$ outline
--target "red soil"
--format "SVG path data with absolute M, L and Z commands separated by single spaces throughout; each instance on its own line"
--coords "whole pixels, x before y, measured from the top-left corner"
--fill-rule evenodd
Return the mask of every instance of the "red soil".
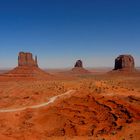
M 140 140 L 140 133 L 139 135 L 140 128 L 140 87 L 138 86 L 140 82 L 140 76 L 133 76 L 129 77 L 117 76 L 102 75 L 98 76 L 88 75 L 83 77 L 68 81 L 69 80 L 46 81 L 48 80 L 28 81 L 18 81 L 4 82 L 0 81 L 0 109 L 13 108 L 17 108 L 29 105 L 33 105 L 45 102 L 47 102 L 49 98 L 66 92 L 71 89 L 77 90 L 76 92 L 70 95 L 60 97 L 60 98 L 53 103 L 47 106 L 36 109 L 27 109 L 22 111 L 7 113 L 0 112 L 0 139 L 4 140 L 60 140 L 67 140 L 71 139 L 80 140 L 86 140 L 93 139 L 97 140 L 102 139 L 116 140 L 120 139 L 135 140 Z M 131 86 L 129 85 L 131 82 Z

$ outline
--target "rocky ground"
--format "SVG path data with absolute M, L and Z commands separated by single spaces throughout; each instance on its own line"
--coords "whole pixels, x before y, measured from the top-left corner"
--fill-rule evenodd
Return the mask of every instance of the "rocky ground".
M 139 88 L 140 80 L 140 74 L 132 74 L 128 76 L 117 74 L 106 74 L 94 75 L 96 74 L 75 75 L 70 78 L 66 78 L 68 74 L 59 76 L 64 78 L 59 78 L 58 74 L 56 75 L 57 79 L 56 80 L 38 79 L 27 80 L 27 76 L 23 81 L 23 77 L 19 79 L 11 77 L 0 77 L 0 110 L 7 109 L 12 109 L 26 107 L 36 105 L 47 102 L 54 96 L 61 95 L 70 90 L 75 91 L 60 97 L 50 104 L 42 107 L 36 108 L 28 108 L 24 110 L 20 111 L 12 112 L 0 112 L 0 139 L 5 140 L 72 140 L 133 140 L 140 140 L 140 133 L 139 135 L 140 128 L 140 86 Z M 7 80 L 10 78 L 11 80 Z

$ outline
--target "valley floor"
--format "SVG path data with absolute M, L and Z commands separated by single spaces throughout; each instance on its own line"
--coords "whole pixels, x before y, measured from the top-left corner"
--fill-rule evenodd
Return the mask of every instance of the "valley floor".
M 73 76 L 65 74 L 63 75 L 55 74 L 61 78 L 50 80 L 40 79 L 36 80 L 16 79 L 9 80 L 8 78 L 0 77 L 0 139 L 5 140 L 74 140 L 140 140 L 140 79 L 140 75 L 128 75 L 130 76 L 120 75 L 99 74 L 97 75 L 75 75 Z

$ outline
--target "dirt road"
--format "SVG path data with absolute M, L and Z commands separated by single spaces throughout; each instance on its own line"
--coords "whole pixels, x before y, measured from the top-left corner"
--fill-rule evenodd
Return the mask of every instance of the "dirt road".
M 9 109 L 0 109 L 0 113 L 11 112 L 15 112 L 22 111 L 28 109 L 35 109 L 40 108 L 46 106 L 47 106 L 52 103 L 54 102 L 59 98 L 63 96 L 68 95 L 75 92 L 75 90 L 70 90 L 60 95 L 55 96 L 51 98 L 50 98 L 48 102 L 46 102 L 36 105 L 19 108 Z

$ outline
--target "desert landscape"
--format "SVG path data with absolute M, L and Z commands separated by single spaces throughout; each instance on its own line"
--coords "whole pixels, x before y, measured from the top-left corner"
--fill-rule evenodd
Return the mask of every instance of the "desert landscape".
M 48 0 L 0 0 L 0 140 L 140 140 L 140 0 Z
M 140 140 L 140 85 L 140 72 L 135 68 L 133 56 L 127 55 L 121 55 L 115 59 L 114 69 L 107 72 L 102 71 L 100 73 L 84 69 L 81 59 L 76 62 L 71 70 L 60 71 L 56 71 L 51 74 L 39 68 L 37 61 L 37 57 L 34 59 L 31 53 L 20 52 L 18 58 L 18 66 L 12 70 L 5 73 L 5 71 L 1 72 L 0 79 L 0 139 L 5 140 L 60 140 L 126 140 Z

